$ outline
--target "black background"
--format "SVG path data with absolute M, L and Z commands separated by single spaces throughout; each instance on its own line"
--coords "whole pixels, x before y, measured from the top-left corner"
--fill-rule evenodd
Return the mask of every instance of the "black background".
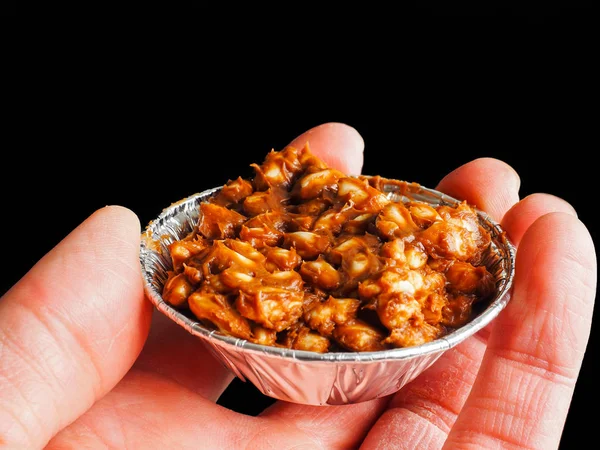
M 591 8 L 548 7 L 545 11 L 519 11 L 488 7 L 473 12 L 425 8 L 412 17 L 403 17 L 396 29 L 393 18 L 367 27 L 354 16 L 352 33 L 336 15 L 291 27 L 272 27 L 267 57 L 264 42 L 252 44 L 239 35 L 232 46 L 217 50 L 214 40 L 199 39 L 190 46 L 156 46 L 156 55 L 146 47 L 141 57 L 137 44 L 145 40 L 130 37 L 124 45 L 112 41 L 104 52 L 102 40 L 93 40 L 78 48 L 52 53 L 41 39 L 30 49 L 38 61 L 36 74 L 27 73 L 17 101 L 4 109 L 11 117 L 5 121 L 2 190 L 5 202 L 2 224 L 7 258 L 0 293 L 9 288 L 46 252 L 96 209 L 108 204 L 122 204 L 137 213 L 143 226 L 173 201 L 226 182 L 230 178 L 252 174 L 248 164 L 261 160 L 270 149 L 280 149 L 303 131 L 328 121 L 344 122 L 358 129 L 365 141 L 364 173 L 415 181 L 432 188 L 447 172 L 477 157 L 496 157 L 512 165 L 521 176 L 521 196 L 545 191 L 570 201 L 597 243 L 595 155 L 599 146 L 592 119 L 598 113 L 592 80 L 597 79 L 591 48 Z M 591 373 L 597 362 L 597 316 L 563 436 L 563 445 L 595 438 L 594 431 L 583 422 L 585 405 L 599 395 Z M 272 402 L 249 384 L 235 380 L 219 403 L 250 415 Z M 292 43 L 272 48 L 274 38 L 291 34 L 320 36 L 330 23 L 337 23 L 339 32 L 320 45 Z

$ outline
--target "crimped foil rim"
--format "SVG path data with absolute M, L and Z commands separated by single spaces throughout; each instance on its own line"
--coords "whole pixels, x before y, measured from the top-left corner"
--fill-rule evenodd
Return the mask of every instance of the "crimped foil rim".
M 370 352 L 335 352 L 321 353 L 260 345 L 238 338 L 221 334 L 217 331 L 208 329 L 198 322 L 189 318 L 165 302 L 156 285 L 162 286 L 163 281 L 156 278 L 156 265 L 162 265 L 164 270 L 168 268 L 163 260 L 168 253 L 166 246 L 175 239 L 181 239 L 187 232 L 173 219 L 185 214 L 197 219 L 199 212 L 199 203 L 207 199 L 223 188 L 215 187 L 190 196 L 165 208 L 156 219 L 150 222 L 142 236 L 140 247 L 140 259 L 145 293 L 158 310 L 192 334 L 206 340 L 215 340 L 224 345 L 248 352 L 271 355 L 287 359 L 315 362 L 366 363 L 373 361 L 407 360 L 412 358 L 446 351 L 471 336 L 491 322 L 504 308 L 509 301 L 514 274 L 516 249 L 506 236 L 500 225 L 484 212 L 476 209 L 480 222 L 492 235 L 492 245 L 495 245 L 495 251 L 501 253 L 502 273 L 496 280 L 499 285 L 496 296 L 482 312 L 465 325 L 435 340 L 421 345 Z M 403 181 L 391 184 L 385 184 L 384 189 L 393 200 L 416 200 L 434 204 L 457 205 L 460 201 L 439 191 Z

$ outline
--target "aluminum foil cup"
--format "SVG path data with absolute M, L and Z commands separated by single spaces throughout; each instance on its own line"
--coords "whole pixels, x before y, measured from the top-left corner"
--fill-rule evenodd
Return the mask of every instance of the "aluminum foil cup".
M 168 271 L 172 268 L 167 245 L 187 235 L 197 223 L 199 215 L 199 205 L 222 188 L 216 187 L 191 196 L 168 207 L 153 221 L 149 223 L 142 237 L 140 258 L 146 295 L 159 311 L 200 339 L 221 363 L 243 381 L 249 380 L 265 395 L 285 401 L 311 405 L 336 405 L 362 402 L 394 393 L 427 369 L 445 352 L 471 336 L 491 322 L 508 303 L 514 273 L 515 249 L 499 225 L 486 214 L 478 211 L 481 225 L 491 233 L 492 243 L 485 257 L 485 264 L 496 280 L 496 293 L 474 318 L 464 326 L 436 340 L 417 346 L 373 352 L 344 352 L 318 353 L 259 345 L 206 328 L 195 320 L 190 312 L 176 310 L 164 301 L 161 295 Z M 444 204 L 454 206 L 460 202 L 440 192 L 413 183 L 398 182 L 387 184 L 384 189 L 393 200 L 418 200 L 434 205 Z

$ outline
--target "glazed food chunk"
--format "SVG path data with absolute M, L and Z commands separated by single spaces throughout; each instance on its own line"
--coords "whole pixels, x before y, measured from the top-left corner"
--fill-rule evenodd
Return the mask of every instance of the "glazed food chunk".
M 201 203 L 198 222 L 190 235 L 169 245 L 172 267 L 163 289 L 163 299 L 175 308 L 186 310 L 207 327 L 257 344 L 317 352 L 345 351 L 362 352 L 418 345 L 431 341 L 468 322 L 473 316 L 477 304 L 489 298 L 495 290 L 495 279 L 482 262 L 491 241 L 490 234 L 481 226 L 476 211 L 467 203 L 436 206 L 414 200 L 397 201 L 383 190 L 387 180 L 380 177 L 350 177 L 326 165 L 306 148 L 288 147 L 279 152 L 271 151 L 262 164 L 252 164 L 255 174 L 252 179 L 234 178 L 206 202 Z

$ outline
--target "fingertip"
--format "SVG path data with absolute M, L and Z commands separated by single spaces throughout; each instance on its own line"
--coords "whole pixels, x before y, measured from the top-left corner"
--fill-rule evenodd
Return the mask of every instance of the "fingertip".
M 520 188 L 521 182 L 520 177 L 517 171 L 509 164 L 504 161 L 497 158 L 487 157 L 482 157 L 475 160 L 480 164 L 492 165 L 497 169 L 503 172 L 503 177 L 509 181 L 514 187 L 518 191 Z
M 586 316 L 586 305 L 593 304 L 597 273 L 596 268 L 597 262 L 593 239 L 585 224 L 569 212 L 557 211 L 547 213 L 537 218 L 524 233 L 517 252 L 515 283 L 513 290 L 513 299 L 506 310 L 511 313 L 508 320 L 517 323 L 525 317 L 523 312 L 532 307 L 531 316 L 536 315 L 535 305 L 543 305 L 542 309 L 547 312 L 553 312 L 557 318 L 561 315 L 557 312 L 576 306 L 571 300 L 577 299 L 576 311 Z
M 437 189 L 461 200 L 465 200 L 486 212 L 497 220 L 501 220 L 505 213 L 519 200 L 520 178 L 518 174 L 509 164 L 495 158 L 484 157 L 476 159 L 465 164 L 456 169 L 443 178 L 438 185 Z
M 117 224 L 127 230 L 139 233 L 141 228 L 141 224 L 138 216 L 130 209 L 120 205 L 108 205 L 95 211 L 91 216 L 95 216 L 97 215 L 101 217 L 109 223 Z
M 539 218 L 546 214 L 556 212 L 561 212 L 572 216 L 577 217 L 576 210 L 568 202 L 561 198 L 551 194 L 543 193 L 535 193 L 524 198 L 507 211 L 502 221 L 502 226 L 507 232 L 511 240 L 514 244 L 518 244 L 529 227 Z
M 518 192 L 521 183 L 519 175 L 512 166 L 501 160 L 489 157 L 482 157 L 464 164 L 443 178 L 439 185 L 451 189 L 457 188 L 464 190 L 463 186 L 457 186 L 456 183 L 462 177 L 467 176 L 473 180 L 483 183 L 488 184 L 491 173 L 492 174 L 515 191 Z
M 526 231 L 523 237 L 523 243 L 528 240 L 528 246 L 533 244 L 542 249 L 547 249 L 555 245 L 566 252 L 577 253 L 581 260 L 586 260 L 581 265 L 587 268 L 594 267 L 597 263 L 596 259 L 594 242 L 587 227 L 574 213 L 567 210 L 568 211 L 557 211 L 549 212 L 536 219 L 533 223 Z
M 321 158 L 327 164 L 350 175 L 357 175 L 361 173 L 363 162 L 364 140 L 358 131 L 353 127 L 344 123 L 336 122 L 328 122 L 312 128 L 299 136 L 292 141 L 290 145 L 297 148 L 303 148 L 307 143 L 313 153 Z
M 87 235 L 90 241 L 99 242 L 105 242 L 105 245 L 112 245 L 119 248 L 119 253 L 123 254 L 123 243 L 128 248 L 138 247 L 141 234 L 141 224 L 139 218 L 134 212 L 127 208 L 119 205 L 108 205 L 96 210 L 76 229 L 74 234 L 77 235 L 80 230 Z

